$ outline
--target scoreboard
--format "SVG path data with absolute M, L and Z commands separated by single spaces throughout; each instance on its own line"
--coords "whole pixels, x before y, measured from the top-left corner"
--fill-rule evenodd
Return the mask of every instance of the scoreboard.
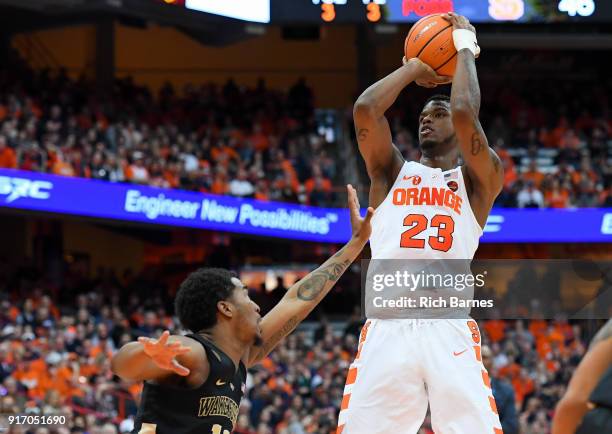
M 612 17 L 612 1 L 608 0 L 297 0 L 276 2 L 272 0 L 272 20 L 289 21 L 351 22 L 355 23 L 367 21 L 373 22 L 402 23 L 414 22 L 426 15 L 453 11 L 469 18 L 473 23 L 516 22 L 539 22 L 543 23 L 573 21 L 610 21 Z
M 277 24 L 306 23 L 411 23 L 429 14 L 453 11 L 466 16 L 475 23 L 515 22 L 520 23 L 591 22 L 612 22 L 612 0 L 230 0 L 156 0 L 156 1 L 214 15 L 252 22 Z

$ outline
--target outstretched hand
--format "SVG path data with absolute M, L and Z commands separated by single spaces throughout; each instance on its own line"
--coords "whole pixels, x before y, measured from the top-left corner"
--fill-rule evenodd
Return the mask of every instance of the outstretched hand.
M 351 184 L 347 185 L 349 211 L 352 230 L 352 238 L 364 244 L 368 241 L 371 234 L 371 219 L 374 213 L 374 209 L 372 207 L 368 207 L 365 217 L 362 218 L 360 214 L 360 205 L 355 188 Z
M 150 357 L 153 362 L 160 368 L 172 371 L 177 374 L 183 376 L 189 375 L 190 370 L 182 365 L 176 360 L 176 356 L 189 352 L 190 348 L 182 345 L 180 342 L 168 342 L 170 332 L 165 330 L 158 340 L 145 337 L 139 337 L 137 341 L 143 345 L 145 354 Z

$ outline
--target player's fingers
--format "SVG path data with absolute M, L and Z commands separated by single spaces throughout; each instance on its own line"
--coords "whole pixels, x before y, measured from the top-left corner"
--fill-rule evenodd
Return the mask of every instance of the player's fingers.
M 438 84 L 446 84 L 452 82 L 452 77 L 448 76 L 444 76 L 436 75 L 435 82 Z
M 184 376 L 185 376 L 189 375 L 190 371 L 189 369 L 180 364 L 177 360 L 173 360 L 171 364 L 171 367 L 174 372 L 179 375 Z
M 358 212 L 360 207 L 359 200 L 356 189 L 351 185 L 349 183 L 352 194 L 352 196 L 357 210 Z
M 429 82 L 424 81 L 420 80 L 418 80 L 417 79 L 416 84 L 422 87 L 429 88 L 434 87 L 430 85 Z
M 348 204 L 350 213 L 352 218 L 354 219 L 359 217 L 358 204 L 356 196 L 356 193 L 352 185 L 348 184 L 347 186 L 348 200 Z
M 366 210 L 366 215 L 364 219 L 364 224 L 365 224 L 369 225 L 374 214 L 374 210 L 372 207 L 368 207 L 367 212 Z
M 160 345 L 165 345 L 168 340 L 169 336 L 169 331 L 165 330 L 167 331 L 164 331 L 157 342 Z

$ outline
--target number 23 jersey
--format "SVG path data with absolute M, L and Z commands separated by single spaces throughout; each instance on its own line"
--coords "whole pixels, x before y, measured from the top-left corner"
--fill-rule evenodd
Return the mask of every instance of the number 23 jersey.
M 370 242 L 373 260 L 382 259 L 408 259 L 431 260 L 454 259 L 471 260 L 478 246 L 479 239 L 483 232 L 471 209 L 461 168 L 458 167 L 445 172 L 412 161 L 404 163 L 397 178 L 385 199 L 378 207 L 372 220 L 372 231 Z

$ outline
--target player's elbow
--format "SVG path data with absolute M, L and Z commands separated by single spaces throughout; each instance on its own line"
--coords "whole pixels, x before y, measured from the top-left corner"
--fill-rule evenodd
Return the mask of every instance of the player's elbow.
M 582 393 L 573 393 L 572 391 L 568 391 L 565 395 L 559 402 L 557 406 L 557 412 L 562 413 L 569 412 L 582 411 L 586 411 L 588 408 L 588 397 Z
M 367 97 L 361 96 L 355 103 L 353 109 L 353 118 L 356 123 L 361 123 L 366 122 L 377 117 L 376 112 L 376 105 L 374 101 Z
M 112 357 L 112 358 L 110 362 L 110 368 L 112 373 L 117 376 L 121 378 L 124 378 L 122 367 L 122 365 L 118 356 L 120 355 L 116 354 Z
M 130 362 L 127 352 L 131 349 L 131 345 L 128 344 L 123 347 L 111 358 L 110 365 L 111 372 L 115 375 L 119 377 L 124 380 L 133 380 L 135 377 L 134 368 L 135 364 Z

